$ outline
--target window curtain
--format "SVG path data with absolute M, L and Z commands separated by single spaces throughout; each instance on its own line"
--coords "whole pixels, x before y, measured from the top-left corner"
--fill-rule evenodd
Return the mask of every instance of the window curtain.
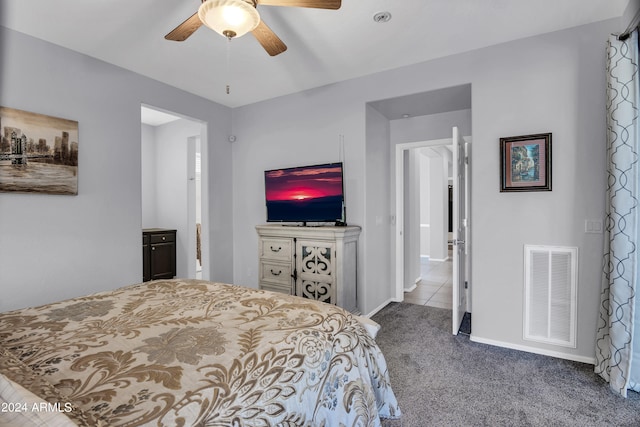
M 639 90 L 638 59 L 638 31 L 634 30 L 624 41 L 614 35 L 609 38 L 607 46 L 607 179 L 604 264 L 599 317 L 596 341 L 596 361 L 595 372 L 604 378 L 615 392 L 625 397 L 628 389 L 640 391 L 640 304 L 637 287 L 640 271 L 640 233 L 639 190 L 640 182 L 638 112 Z

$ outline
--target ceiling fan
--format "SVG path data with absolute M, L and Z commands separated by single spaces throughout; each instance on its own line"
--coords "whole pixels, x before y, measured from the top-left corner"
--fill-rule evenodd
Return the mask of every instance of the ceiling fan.
M 203 24 L 229 39 L 242 36 L 248 32 L 252 33 L 269 55 L 274 56 L 283 52 L 288 48 L 282 41 L 261 19 L 256 7 L 258 5 L 314 8 L 335 10 L 341 8 L 341 0 L 202 0 L 199 10 L 166 35 L 164 39 L 176 41 L 184 41 Z

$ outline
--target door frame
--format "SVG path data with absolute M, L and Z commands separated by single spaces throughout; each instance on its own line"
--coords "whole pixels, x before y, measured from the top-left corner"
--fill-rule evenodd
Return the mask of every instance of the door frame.
M 203 261 L 202 270 L 202 279 L 206 280 L 210 280 L 211 274 L 209 238 L 210 217 L 209 212 L 209 150 L 207 128 L 207 122 L 181 113 L 159 107 L 151 104 L 141 103 L 140 106 L 145 108 L 159 111 L 199 124 L 200 130 L 198 134 L 185 136 L 183 143 L 185 144 L 187 153 L 187 161 L 189 161 L 191 152 L 190 147 L 193 138 L 200 137 L 201 171 L 201 215 L 202 219 L 201 230 L 201 252 Z M 196 246 L 195 223 L 191 218 L 195 218 L 195 199 L 189 191 L 189 169 L 187 164 L 187 173 L 184 177 L 185 189 L 188 200 L 187 215 L 186 222 L 189 235 L 187 241 L 189 247 L 186 251 L 186 257 L 194 262 L 187 262 L 187 273 L 190 278 L 195 278 L 196 269 L 195 266 Z
M 205 166 L 203 164 L 204 157 L 202 153 L 203 147 L 201 134 L 187 137 L 187 164 L 188 218 L 189 237 L 188 248 L 188 259 L 195 260 L 197 257 L 196 220 L 196 201 L 197 193 L 195 163 L 197 150 L 196 146 L 199 140 L 200 149 L 201 179 L 200 197 L 201 235 L 202 275 L 204 279 L 205 264 L 209 264 L 204 256 L 205 249 L 204 244 L 204 233 L 203 231 L 205 219 L 204 213 L 205 207 L 204 201 L 206 197 L 204 189 L 204 181 L 202 178 Z M 188 278 L 197 278 L 197 272 L 195 262 L 191 262 L 188 266 Z
M 443 138 L 445 139 L 429 140 L 395 144 L 395 174 L 394 178 L 395 194 L 395 211 L 392 217 L 392 223 L 395 224 L 394 230 L 395 252 L 392 262 L 395 264 L 395 278 L 393 285 L 392 295 L 395 295 L 394 301 L 404 302 L 404 238 L 403 234 L 404 228 L 404 210 L 405 206 L 404 197 L 404 151 L 416 148 L 453 145 L 453 138 Z M 471 281 L 468 279 L 469 285 L 466 291 L 467 297 L 467 311 L 470 311 L 469 302 L 469 298 L 471 287 Z M 471 248 L 469 244 L 467 251 L 467 265 L 471 265 Z M 464 142 L 471 143 L 471 137 L 463 136 Z M 470 197 L 469 200 L 468 208 L 471 213 Z
M 208 186 L 209 166 L 208 162 L 207 125 L 202 121 L 188 117 L 184 118 L 200 123 L 200 134 L 187 137 L 188 153 L 188 161 L 195 169 L 195 141 L 198 137 L 200 141 L 201 175 L 201 193 L 200 197 L 201 209 L 201 234 L 202 280 L 210 280 L 209 243 L 208 239 L 209 233 L 209 202 L 208 197 L 209 191 Z M 195 195 L 190 188 L 187 188 L 189 207 L 188 208 L 189 246 L 187 252 L 189 261 L 188 268 L 189 278 L 196 278 L 196 269 L 195 265 L 196 255 Z M 188 175 L 190 170 L 188 167 L 187 187 L 189 187 L 191 176 Z

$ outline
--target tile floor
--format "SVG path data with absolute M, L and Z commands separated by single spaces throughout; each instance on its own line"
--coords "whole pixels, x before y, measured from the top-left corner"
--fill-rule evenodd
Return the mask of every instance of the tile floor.
M 421 280 L 413 291 L 409 292 L 405 292 L 405 297 L 404 302 L 448 309 L 452 309 L 452 264 L 451 257 L 446 261 L 429 261 L 422 257 L 421 266 Z

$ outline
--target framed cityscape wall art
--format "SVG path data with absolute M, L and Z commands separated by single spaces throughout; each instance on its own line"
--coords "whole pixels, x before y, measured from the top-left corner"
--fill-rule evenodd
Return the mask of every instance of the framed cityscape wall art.
M 78 195 L 78 121 L 69 120 L 0 106 L 0 192 L 38 193 L 70 195 Z
M 552 133 L 542 133 L 529 135 L 500 138 L 501 182 L 500 192 L 551 191 L 552 164 L 551 159 Z

